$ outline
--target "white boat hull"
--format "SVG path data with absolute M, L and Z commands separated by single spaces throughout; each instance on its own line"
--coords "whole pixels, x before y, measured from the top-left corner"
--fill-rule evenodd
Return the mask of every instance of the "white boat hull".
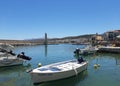
M 2 58 L 0 58 L 0 67 L 8 66 L 19 65 L 23 64 L 24 60 L 14 57 L 8 57 L 10 58 L 4 57 Z
M 33 83 L 39 83 L 43 82 L 56 80 L 70 77 L 76 75 L 86 69 L 87 69 L 87 64 L 89 63 L 85 62 L 83 62 L 79 64 L 77 62 L 77 68 L 75 65 L 75 68 L 73 64 L 72 69 L 70 66 L 69 69 L 64 69 L 66 70 L 60 71 L 51 72 L 43 73 L 45 72 L 41 73 L 43 72 L 38 72 L 38 73 L 34 71 L 34 70 L 30 72 L 32 79 Z M 65 67 L 67 68 L 67 66 Z M 82 66 L 79 66 L 80 65 Z

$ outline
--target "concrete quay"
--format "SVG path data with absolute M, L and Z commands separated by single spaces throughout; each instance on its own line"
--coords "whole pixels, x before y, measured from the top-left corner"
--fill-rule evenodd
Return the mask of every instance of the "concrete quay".
M 98 52 L 102 52 L 109 53 L 120 53 L 120 47 L 102 47 L 98 49 Z

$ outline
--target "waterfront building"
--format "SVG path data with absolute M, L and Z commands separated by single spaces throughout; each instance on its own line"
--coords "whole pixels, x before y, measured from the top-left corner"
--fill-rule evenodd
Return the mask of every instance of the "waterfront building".
M 104 36 L 104 40 L 109 41 L 114 41 L 119 34 L 120 36 L 120 30 L 112 30 L 114 31 L 109 31 L 104 33 L 103 36 Z
M 97 33 L 91 37 L 91 43 L 93 46 L 99 44 L 103 41 L 103 39 L 102 35 L 100 35 Z

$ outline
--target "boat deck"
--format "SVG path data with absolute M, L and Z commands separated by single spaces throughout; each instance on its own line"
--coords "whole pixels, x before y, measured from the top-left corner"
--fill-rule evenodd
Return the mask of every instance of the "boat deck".
M 66 71 L 78 68 L 78 67 L 83 66 L 86 62 L 79 63 L 76 61 L 69 61 L 71 62 L 67 62 L 56 64 L 45 66 L 38 68 L 34 69 L 33 72 L 40 73 L 48 73 L 59 72 L 62 71 L 60 72 L 65 71 Z

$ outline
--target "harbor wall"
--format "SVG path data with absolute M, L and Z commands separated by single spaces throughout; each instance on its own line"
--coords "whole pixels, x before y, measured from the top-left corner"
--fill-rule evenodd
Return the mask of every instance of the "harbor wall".
M 103 48 L 99 48 L 98 51 L 99 52 L 112 53 L 120 53 L 120 47 L 101 47 Z

